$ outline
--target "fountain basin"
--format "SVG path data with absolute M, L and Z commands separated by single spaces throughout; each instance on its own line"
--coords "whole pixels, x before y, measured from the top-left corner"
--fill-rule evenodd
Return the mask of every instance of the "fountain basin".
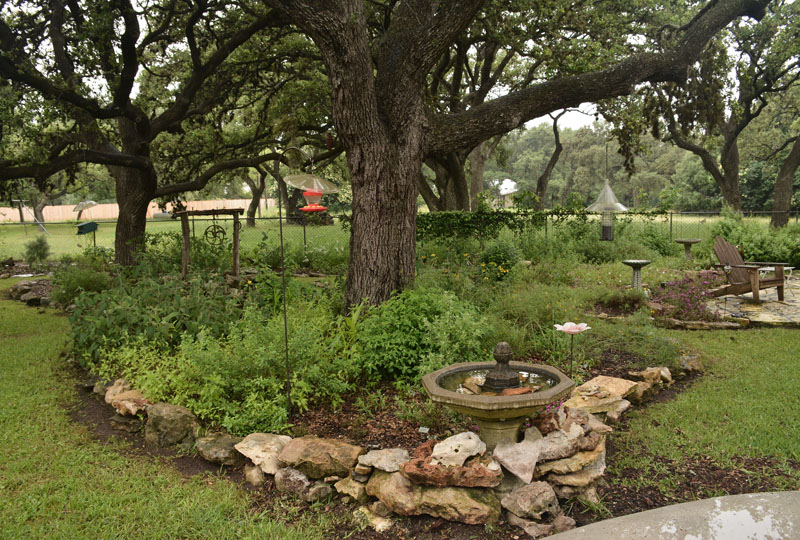
M 506 396 L 494 395 L 469 395 L 446 389 L 442 385 L 442 380 L 460 373 L 467 373 L 476 370 L 490 370 L 497 365 L 493 362 L 471 362 L 454 364 L 426 375 L 422 379 L 422 383 L 431 400 L 444 405 L 457 412 L 470 416 L 479 427 L 479 435 L 490 451 L 500 442 L 518 442 L 517 437 L 523 420 L 541 410 L 548 404 L 567 397 L 575 385 L 573 381 L 558 369 L 550 366 L 509 361 L 508 366 L 518 372 L 536 374 L 549 380 L 549 386 L 527 394 Z

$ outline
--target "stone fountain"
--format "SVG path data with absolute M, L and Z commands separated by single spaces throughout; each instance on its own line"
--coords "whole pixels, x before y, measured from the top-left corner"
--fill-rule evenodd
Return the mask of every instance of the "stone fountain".
M 479 435 L 490 451 L 500 442 L 516 443 L 523 420 L 544 408 L 547 404 L 567 397 L 575 385 L 573 381 L 556 368 L 539 364 L 513 362 L 511 349 L 508 343 L 502 342 L 497 344 L 493 352 L 496 363 L 486 362 L 456 363 L 424 376 L 422 383 L 431 400 L 445 405 L 457 412 L 470 416 L 479 428 Z

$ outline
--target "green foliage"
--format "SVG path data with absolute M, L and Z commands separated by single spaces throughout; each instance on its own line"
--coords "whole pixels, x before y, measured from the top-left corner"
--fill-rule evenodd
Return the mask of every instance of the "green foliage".
M 637 310 L 646 304 L 647 298 L 643 291 L 635 289 L 613 289 L 603 291 L 597 299 L 597 303 L 607 309 L 628 313 Z
M 108 289 L 113 283 L 113 278 L 107 271 L 97 270 L 90 266 L 76 265 L 61 265 L 54 272 L 52 280 L 53 286 L 51 297 L 54 301 L 65 306 L 72 304 L 82 292 L 99 292 Z
M 679 255 L 682 248 L 661 231 L 653 224 L 645 224 L 643 228 L 638 233 L 636 237 L 643 245 L 662 256 L 674 256 Z
M 140 336 L 160 344 L 167 352 L 179 347 L 182 334 L 187 333 L 193 335 L 204 329 L 209 335 L 218 336 L 226 332 L 229 321 L 238 319 L 242 310 L 239 304 L 220 279 L 195 278 L 185 283 L 176 277 L 166 276 L 162 278 L 144 278 L 134 282 L 120 282 L 117 287 L 102 292 L 81 294 L 76 300 L 74 311 L 71 316 L 73 349 L 82 362 L 97 358 L 103 349 L 112 349 Z
M 482 207 L 473 212 L 454 211 L 442 212 L 435 212 L 417 215 L 417 240 L 421 242 L 432 241 L 444 241 L 449 242 L 458 239 L 470 238 L 486 241 L 497 237 L 503 228 L 519 231 L 532 224 L 543 224 L 541 213 L 521 213 L 503 210 L 495 210 Z
M 500 240 L 493 243 L 480 255 L 479 260 L 481 269 L 481 275 L 485 279 L 495 281 L 499 281 L 504 279 L 508 276 L 511 269 L 520 259 L 520 253 L 512 243 Z
M 722 235 L 730 243 L 741 247 L 746 261 L 769 262 L 785 262 L 791 266 L 800 267 L 800 225 L 795 223 L 779 229 L 767 229 L 757 224 L 743 220 L 741 214 L 726 208 L 723 212 L 723 219 L 715 223 L 711 229 L 712 239 Z
M 436 367 L 455 362 L 480 360 L 483 355 L 482 338 L 489 333 L 489 324 L 471 305 L 458 300 L 452 292 L 436 289 L 409 289 L 371 310 L 362 323 L 359 339 L 360 347 L 355 356 L 357 362 L 362 369 L 373 378 L 394 379 L 413 379 Z
M 39 234 L 36 238 L 25 244 L 25 251 L 24 258 L 30 265 L 34 266 L 42 264 L 46 261 L 50 254 L 50 247 L 45 236 Z

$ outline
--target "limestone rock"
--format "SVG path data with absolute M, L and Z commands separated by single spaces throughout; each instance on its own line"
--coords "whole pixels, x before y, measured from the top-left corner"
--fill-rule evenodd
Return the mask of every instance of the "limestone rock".
M 395 513 L 403 515 L 427 515 L 470 524 L 482 524 L 496 521 L 500 514 L 500 505 L 492 490 L 451 487 L 440 488 L 414 485 L 400 473 L 388 473 L 376 470 L 367 485 L 367 493 L 377 498 Z
M 411 459 L 409 452 L 401 448 L 389 448 L 391 449 L 373 450 L 358 457 L 359 464 L 375 468 L 387 472 L 394 472 L 398 471 L 401 465 L 407 462 Z
M 541 524 L 534 521 L 521 518 L 509 512 L 508 516 L 508 520 L 510 524 L 523 529 L 525 533 L 535 539 L 552 534 L 556 528 L 551 524 Z
M 502 473 L 498 466 L 493 470 L 488 467 L 493 463 L 487 459 L 482 460 L 476 457 L 469 460 L 462 466 L 446 466 L 433 464 L 431 456 L 427 458 L 415 458 L 404 464 L 400 470 L 401 474 L 416 484 L 430 485 L 440 487 L 454 486 L 465 487 L 496 487 L 502 482 Z
M 365 484 L 355 481 L 351 478 L 344 478 L 334 484 L 334 487 L 339 494 L 352 497 L 355 500 L 362 503 L 367 501 L 368 497 Z
M 579 424 L 571 424 L 569 431 L 560 430 L 550 433 L 538 442 L 539 446 L 539 461 L 545 461 L 563 458 L 572 455 L 577 452 L 583 437 L 583 430 Z
M 602 433 L 602 434 L 609 433 L 613 431 L 612 427 L 607 425 L 595 416 L 589 413 L 589 420 L 587 424 L 591 432 Z
M 328 484 L 321 482 L 317 482 L 309 488 L 304 497 L 304 501 L 311 503 L 328 499 L 333 495 L 333 488 Z
M 622 399 L 617 405 L 614 409 L 607 412 L 606 415 L 606 420 L 611 423 L 615 424 L 619 422 L 621 415 L 629 409 L 631 404 L 628 400 Z
M 190 449 L 194 441 L 196 431 L 199 426 L 193 413 L 187 408 L 166 403 L 157 403 L 147 408 L 148 418 L 145 428 L 145 439 L 147 443 L 162 446 L 178 445 L 186 449 Z
M 280 491 L 293 493 L 301 497 L 305 496 L 311 485 L 309 479 L 305 474 L 298 470 L 290 467 L 286 467 L 278 470 L 274 477 L 275 484 L 276 488 Z
M 603 439 L 593 450 L 579 452 L 569 457 L 558 460 L 541 463 L 538 467 L 536 473 L 540 476 L 551 472 L 557 474 L 567 474 L 577 472 L 592 464 L 605 454 L 605 443 Z
M 484 454 L 486 450 L 486 444 L 479 438 L 477 434 L 470 432 L 463 432 L 448 438 L 440 442 L 434 446 L 433 450 L 431 463 L 435 465 L 454 466 L 462 466 L 469 457 L 479 454 Z
M 353 473 L 358 475 L 367 476 L 371 474 L 373 470 L 372 466 L 363 465 L 359 463 L 357 463 L 354 468 Z M 390 472 L 395 472 L 393 471 L 387 471 Z
M 145 412 L 148 407 L 154 403 L 148 399 L 144 398 L 139 390 L 128 390 L 115 395 L 112 399 L 111 404 L 114 409 L 122 416 L 134 416 L 141 412 Z
M 514 490 L 527 484 L 514 474 L 507 474 L 503 476 L 502 483 L 494 488 L 495 493 L 501 495 L 510 492 Z
M 702 372 L 703 370 L 703 366 L 701 361 L 698 356 L 694 355 L 685 355 L 680 358 L 679 363 L 679 367 L 685 372 L 689 373 Z
M 654 386 L 661 386 L 661 369 L 656 367 L 649 367 L 639 371 L 629 371 L 628 374 L 633 377 L 644 381 Z
M 254 433 L 248 435 L 241 441 L 234 445 L 235 449 L 261 468 L 264 473 L 274 475 L 277 471 L 286 465 L 279 461 L 277 456 L 286 444 L 291 441 L 291 437 L 283 435 L 260 433 Z
M 605 434 L 597 431 L 592 431 L 587 435 L 585 435 L 579 446 L 579 450 L 583 452 L 590 451 L 594 450 L 601 442 L 605 440 Z
M 583 427 L 587 425 L 589 421 L 589 414 L 586 410 L 566 407 L 562 407 L 563 414 L 563 418 L 560 422 L 558 428 L 568 432 L 572 424 L 577 424 Z M 586 431 L 588 427 L 583 430 Z
M 635 388 L 633 392 L 627 396 L 630 401 L 636 404 L 640 404 L 644 399 L 647 394 L 651 392 L 652 386 L 650 383 L 643 381 L 638 381 Z
M 566 474 L 550 474 L 547 478 L 549 482 L 561 485 L 576 487 L 584 487 L 601 478 L 606 468 L 605 459 L 605 452 L 604 450 L 595 461 L 585 468 L 577 472 Z
M 546 482 L 535 482 L 517 489 L 503 496 L 500 502 L 502 507 L 518 517 L 539 520 L 547 520 L 561 513 L 556 495 L 552 487 Z
M 375 530 L 376 532 L 381 533 L 388 531 L 393 525 L 393 521 L 387 517 L 378 515 L 365 506 L 361 506 L 353 512 L 353 514 L 357 521 L 361 522 Z
M 563 514 L 559 514 L 553 521 L 552 524 L 554 527 L 556 533 L 559 533 L 574 529 L 576 527 L 576 523 L 574 519 L 570 517 Z
M 235 449 L 235 445 L 242 441 L 242 437 L 233 437 L 229 435 L 216 434 L 197 439 L 195 443 L 195 448 L 200 456 L 208 461 L 222 465 L 229 466 L 234 466 L 242 459 L 241 454 Z
M 383 517 L 389 517 L 392 515 L 392 511 L 385 504 L 379 500 L 372 503 L 369 507 L 372 512 L 377 515 Z
M 584 487 L 564 486 L 556 484 L 551 484 L 555 492 L 559 499 L 572 499 L 579 498 L 591 503 L 599 503 L 600 501 L 594 483 Z
M 670 385 L 674 382 L 670 370 L 666 367 L 660 367 L 659 371 L 662 382 L 668 385 Z
M 339 440 L 310 437 L 301 437 L 289 441 L 282 449 L 278 455 L 279 460 L 303 472 L 311 478 L 320 479 L 331 475 L 346 476 L 355 465 L 359 456 L 365 451 L 362 447 L 353 445 Z
M 522 442 L 516 443 L 501 442 L 495 448 L 493 454 L 494 459 L 496 460 L 510 472 L 527 484 L 531 482 L 536 464 L 539 458 L 540 450 L 539 442 L 542 438 L 530 437 L 526 437 Z
M 112 400 L 119 394 L 126 392 L 132 389 L 131 384 L 125 379 L 120 378 L 120 379 L 115 380 L 113 384 L 106 389 L 105 396 L 105 402 L 110 405 L 112 404 Z
M 532 419 L 532 423 L 542 435 L 545 435 L 561 428 L 566 418 L 566 414 L 562 407 L 554 410 L 539 413 Z
M 574 389 L 571 398 L 564 403 L 565 407 L 582 409 L 591 413 L 605 412 L 615 409 L 618 403 L 625 397 L 635 391 L 636 382 L 614 377 L 598 376 Z
M 261 486 L 265 481 L 265 475 L 263 471 L 260 466 L 254 465 L 247 465 L 244 469 L 244 476 L 246 481 L 251 485 L 255 487 Z

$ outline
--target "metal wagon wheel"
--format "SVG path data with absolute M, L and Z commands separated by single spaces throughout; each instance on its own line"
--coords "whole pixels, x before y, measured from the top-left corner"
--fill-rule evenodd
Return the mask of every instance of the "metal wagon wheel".
M 211 245 L 218 246 L 223 244 L 226 237 L 226 233 L 225 229 L 221 226 L 214 222 L 205 229 L 204 236 L 206 241 Z

